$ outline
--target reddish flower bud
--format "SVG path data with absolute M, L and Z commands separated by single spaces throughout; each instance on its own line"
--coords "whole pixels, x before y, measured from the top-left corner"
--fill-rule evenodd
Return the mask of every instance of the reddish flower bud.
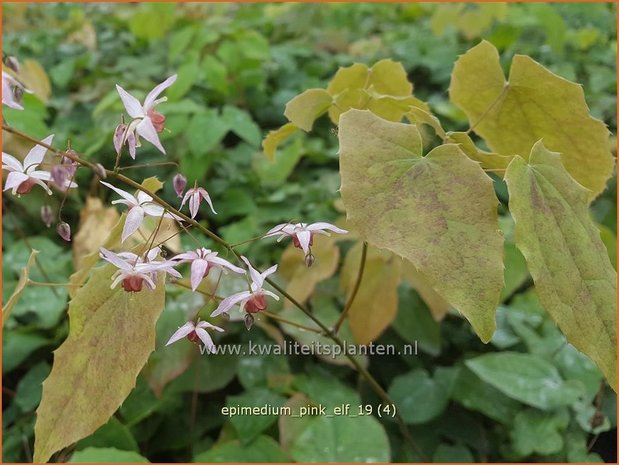
M 56 231 L 57 229 L 57 232 L 64 241 L 70 242 L 71 240 L 71 229 L 69 225 L 65 222 L 60 222 L 57 226 Z
M 52 226 L 51 225 L 53 221 L 53 212 L 51 206 L 47 205 L 45 205 L 41 207 L 41 218 L 44 223 L 48 228 Z
M 8 67 L 16 73 L 19 73 L 20 69 L 19 63 L 17 59 L 13 56 L 8 56 L 5 62 L 7 66 Z
M 187 183 L 187 181 L 186 177 L 179 173 L 174 176 L 173 181 L 173 186 L 176 193 L 179 198 L 181 198 L 186 187 Z
M 255 319 L 252 314 L 248 313 L 245 316 L 244 320 L 247 330 L 250 330 L 252 327 L 255 321 Z
M 139 292 L 142 290 L 144 279 L 140 276 L 132 275 L 127 277 L 123 279 L 121 285 L 126 292 Z

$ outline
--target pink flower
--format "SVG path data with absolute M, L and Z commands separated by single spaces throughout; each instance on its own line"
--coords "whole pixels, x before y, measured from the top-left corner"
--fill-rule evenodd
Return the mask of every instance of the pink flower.
M 177 75 L 175 74 L 154 88 L 146 97 L 143 104 L 117 84 L 116 87 L 127 112 L 134 120 L 127 126 L 122 124 L 115 130 L 114 143 L 118 153 L 120 148 L 126 142 L 128 143 L 131 156 L 135 159 L 135 148 L 140 146 L 139 136 L 142 137 L 151 143 L 165 155 L 165 150 L 161 144 L 158 135 L 164 130 L 165 124 L 165 117 L 161 114 L 154 110 L 157 104 L 167 101 L 166 97 L 158 99 L 156 98 L 176 81 Z
M 123 229 L 121 243 L 138 230 L 144 220 L 145 216 L 172 218 L 182 222 L 182 219 L 170 213 L 166 212 L 164 208 L 154 202 L 152 197 L 141 191 L 138 191 L 137 198 L 131 194 L 112 185 L 104 181 L 100 181 L 102 184 L 118 193 L 123 199 L 112 201 L 112 204 L 125 204 L 129 208 Z
M 247 264 L 251 280 L 250 290 L 237 293 L 230 296 L 222 300 L 217 308 L 212 312 L 211 317 L 214 317 L 229 311 L 234 305 L 239 304 L 241 312 L 245 311 L 250 314 L 262 311 L 267 308 L 266 296 L 270 296 L 276 300 L 280 300 L 277 295 L 262 288 L 266 277 L 274 273 L 277 269 L 277 265 L 272 266 L 264 272 L 260 273 L 254 269 L 246 257 L 241 257 L 243 261 Z
M 2 104 L 14 109 L 23 110 L 23 106 L 19 102 L 19 98 L 17 98 L 16 89 L 18 94 L 25 90 L 23 86 L 14 78 L 9 74 L 3 71 L 2 72 Z
M 299 223 L 295 224 L 287 223 L 276 226 L 267 232 L 264 236 L 265 238 L 269 237 L 280 236 L 278 242 L 287 237 L 291 237 L 293 241 L 294 246 L 303 250 L 306 256 L 310 253 L 310 248 L 313 244 L 313 236 L 317 233 L 330 236 L 325 230 L 329 230 L 339 234 L 344 234 L 348 232 L 329 223 L 324 222 L 312 223 L 314 224 Z
M 29 193 L 36 183 L 44 188 L 50 196 L 52 192 L 44 181 L 49 181 L 51 178 L 51 172 L 36 169 L 43 160 L 47 149 L 39 144 L 32 148 L 24 159 L 23 164 L 13 156 L 2 152 L 2 169 L 9 171 L 4 187 L 4 191 L 11 189 L 13 195 L 19 195 Z M 52 142 L 54 135 L 51 135 L 41 141 L 48 145 Z
M 155 261 L 146 259 L 142 259 L 133 253 L 125 252 L 117 254 L 104 248 L 100 248 L 100 257 L 117 267 L 118 271 L 112 276 L 112 281 L 111 288 L 113 289 L 120 283 L 122 288 L 127 292 L 140 292 L 145 284 L 149 290 L 154 290 L 156 287 L 155 281 L 157 272 L 161 271 L 177 276 L 181 275 L 170 267 L 173 265 L 166 261 Z M 153 249 L 146 256 L 153 258 Z M 171 273 L 172 269 L 175 274 Z
M 214 214 L 218 214 L 214 210 L 212 202 L 208 193 L 205 189 L 196 187 L 195 187 L 188 190 L 183 198 L 180 209 L 182 209 L 186 201 L 189 200 L 189 207 L 192 219 L 193 217 L 194 219 L 198 212 L 200 203 L 203 200 L 205 200 L 213 212 Z
M 192 290 L 195 291 L 203 278 L 207 276 L 211 268 L 215 267 L 221 269 L 224 273 L 227 269 L 236 273 L 245 274 L 245 270 L 236 266 L 217 256 L 218 253 L 205 248 L 201 248 L 194 251 L 187 252 L 176 256 L 172 259 L 180 263 L 187 262 L 191 262 L 191 282 Z
M 221 328 L 204 321 L 199 320 L 197 324 L 191 322 L 187 322 L 176 331 L 170 338 L 166 344 L 167 346 L 185 337 L 192 342 L 195 342 L 199 339 L 211 353 L 215 351 L 215 346 L 210 336 L 206 330 L 207 328 L 215 330 L 219 332 L 225 331 Z

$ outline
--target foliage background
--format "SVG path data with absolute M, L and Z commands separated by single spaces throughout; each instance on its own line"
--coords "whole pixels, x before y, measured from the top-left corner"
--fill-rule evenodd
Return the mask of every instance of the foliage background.
M 553 71 L 582 84 L 593 115 L 604 120 L 616 134 L 616 13 L 614 4 L 3 4 L 3 51 L 20 59 L 33 95 L 24 95 L 26 111 L 4 110 L 4 117 L 13 125 L 41 139 L 52 131 L 60 148 L 70 139 L 75 149 L 110 167 L 114 162 L 111 135 L 123 109 L 113 85 L 144 92 L 175 71 L 180 75 L 162 108 L 170 131 L 164 138 L 167 159 L 145 144 L 136 163 L 176 161 L 191 183 L 207 185 L 219 214 L 199 219 L 234 244 L 291 219 L 340 221 L 337 137 L 325 117 L 310 134 L 299 135 L 281 148 L 274 164 L 265 159 L 260 143 L 266 132 L 286 122 L 282 110 L 291 97 L 310 87 L 324 87 L 339 66 L 362 62 L 370 65 L 383 57 L 403 62 L 417 96 L 429 102 L 448 130 L 465 130 L 469 123 L 448 100 L 449 77 L 457 56 L 484 38 L 496 45 L 507 65 L 515 53 L 529 55 Z M 602 384 L 599 372 L 586 357 L 567 345 L 555 325 L 540 307 L 518 251 L 506 256 L 510 288 L 497 312 L 498 332 L 487 347 L 477 340 L 466 321 L 452 314 L 437 324 L 420 296 L 406 282 L 398 287 L 397 318 L 376 342 L 400 346 L 418 340 L 420 355 L 370 358 L 369 369 L 396 400 L 426 461 L 616 461 L 616 396 Z M 336 405 L 342 402 L 377 405 L 377 399 L 350 368 L 311 357 L 197 357 L 188 347 L 165 351 L 160 347 L 186 314 L 204 307 L 201 300 L 170 287 L 164 314 L 158 324 L 158 349 L 138 380 L 138 386 L 108 424 L 77 444 L 73 461 L 297 461 L 420 460 L 405 449 L 395 424 L 387 419 L 313 419 L 309 423 L 286 419 L 225 418 L 219 413 L 223 405 L 260 404 L 266 399 L 275 405 L 293 398 Z M 40 400 L 41 382 L 51 370 L 52 352 L 67 337 L 66 288 L 28 287 L 3 332 L 3 461 L 31 461 L 35 410 Z M 31 248 L 40 250 L 40 268 L 31 277 L 40 281 L 66 282 L 82 252 L 98 239 L 91 233 L 69 245 L 45 228 L 38 217 L 43 195 L 3 196 L 3 303 L 13 290 Z M 554 394 L 567 399 L 560 407 L 537 408 L 511 398 L 506 374 L 497 369 L 484 377 L 471 360 L 488 352 L 512 351 L 527 356 L 540 356 L 552 364 L 563 382 Z M 340 271 L 326 273 L 309 300 L 315 311 L 330 315 L 341 309 L 346 296 L 340 287 L 352 241 L 340 241 L 326 252 Z M 591 207 L 612 257 L 616 255 L 616 178 Z M 273 342 L 299 334 L 284 334 L 272 321 L 248 332 L 231 324 L 220 343 Z M 90 217 L 102 213 L 86 201 L 86 187 L 70 196 L 62 216 L 78 231 Z M 259 264 L 280 262 L 284 248 L 262 240 L 238 249 Z M 126 173 L 140 180 L 155 174 L 165 181 L 164 198 L 176 203 L 170 180 L 177 170 L 171 166 L 147 166 Z M 110 198 L 84 173 L 78 174 L 81 186 L 90 186 L 90 195 Z M 3 150 L 17 154 L 29 147 L 5 135 Z M 500 200 L 507 201 L 504 185 L 495 183 Z M 579 386 L 580 398 L 572 400 L 569 387 Z M 184 237 L 182 247 L 194 245 Z

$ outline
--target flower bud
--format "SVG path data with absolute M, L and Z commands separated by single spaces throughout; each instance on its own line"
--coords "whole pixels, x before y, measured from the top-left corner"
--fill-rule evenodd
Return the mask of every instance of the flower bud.
M 185 190 L 187 184 L 187 180 L 186 177 L 179 173 L 174 176 L 173 181 L 174 190 L 179 198 L 182 198 L 184 190 Z
M 54 165 L 51 170 L 51 179 L 53 183 L 61 189 L 63 189 L 65 184 L 68 179 L 68 175 L 67 170 L 64 165 Z
M 113 138 L 113 143 L 117 154 L 119 155 L 122 149 L 123 144 L 125 140 L 125 134 L 128 126 L 122 123 L 116 127 Z
M 71 229 L 69 225 L 65 222 L 60 222 L 57 226 L 56 231 L 57 229 L 57 232 L 64 241 L 70 242 L 71 240 Z
M 48 228 L 52 226 L 51 225 L 53 221 L 53 212 L 51 206 L 47 205 L 43 205 L 41 208 L 41 218 L 44 223 Z
M 20 69 L 19 63 L 17 59 L 13 56 L 8 56 L 6 60 L 5 61 L 6 66 L 12 70 L 16 73 L 19 73 Z
M 305 257 L 305 263 L 307 267 L 311 267 L 315 262 L 315 257 L 310 251 Z
M 98 163 L 94 165 L 94 171 L 97 176 L 101 179 L 106 179 L 107 177 L 107 173 L 104 167 L 99 163 Z
M 252 327 L 255 321 L 254 316 L 249 313 L 248 312 L 245 316 L 244 320 L 247 330 L 250 330 Z

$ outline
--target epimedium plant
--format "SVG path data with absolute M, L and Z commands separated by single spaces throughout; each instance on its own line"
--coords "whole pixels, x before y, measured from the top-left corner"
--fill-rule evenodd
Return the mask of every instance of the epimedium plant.
M 289 102 L 285 114 L 291 122 L 266 137 L 263 151 L 272 158 L 279 143 L 299 129 L 310 131 L 315 119 L 326 113 L 338 127 L 343 200 L 350 228 L 363 242 L 352 256 L 361 264 L 359 273 L 349 272 L 353 283 L 347 304 L 333 328 L 326 325 L 267 276 L 277 271 L 277 264 L 262 273 L 232 247 L 194 219 L 202 200 L 216 213 L 207 191 L 197 185 L 185 192 L 178 210 L 156 195 L 161 184 L 152 178 L 140 184 L 117 171 L 123 145 L 134 158 L 142 137 L 165 153 L 157 135 L 165 129 L 165 116 L 154 109 L 159 93 L 174 82 L 174 75 L 152 91 L 143 104 L 119 87 L 118 91 L 132 122 L 119 124 L 112 140 L 119 156 L 114 169 L 107 169 L 73 152 L 53 149 L 50 139 L 37 143 L 35 155 L 22 163 L 2 155 L 11 177 L 4 187 L 24 196 L 37 184 L 53 184 L 62 192 L 77 187 L 72 180 L 77 166 L 90 167 L 105 186 L 117 193 L 127 208 L 100 253 L 91 255 L 71 279 L 70 336 L 56 353 L 53 370 L 45 383 L 36 426 L 35 461 L 46 461 L 56 451 L 91 433 L 111 416 L 133 388 L 137 376 L 154 348 L 154 325 L 164 306 L 164 276 L 179 278 L 178 265 L 191 262 L 190 290 L 196 291 L 213 267 L 247 276 L 248 289 L 222 299 L 211 316 L 225 314 L 235 305 L 240 305 L 248 328 L 276 294 L 264 288 L 266 282 L 312 320 L 338 344 L 337 330 L 367 288 L 359 287 L 364 269 L 371 274 L 373 261 L 388 261 L 406 269 L 422 293 L 444 301 L 464 315 L 484 342 L 490 341 L 495 327 L 495 312 L 503 287 L 503 240 L 498 227 L 497 202 L 489 173 L 504 178 L 510 190 L 510 210 L 516 226 L 516 243 L 526 259 L 543 304 L 573 345 L 592 358 L 615 389 L 615 274 L 597 230 L 588 215 L 588 203 L 602 191 L 613 168 L 606 126 L 590 117 L 578 86 L 558 77 L 526 57 L 516 57 L 506 82 L 493 47 L 484 41 L 458 60 L 452 77 L 451 98 L 468 116 L 472 126 L 468 132 L 446 132 L 425 103 L 415 98 L 402 65 L 386 59 L 370 68 L 362 64 L 340 69 L 326 89 L 310 89 Z M 163 259 L 154 234 L 128 251 L 126 243 L 147 216 L 175 221 L 182 231 L 199 230 L 226 253 L 229 261 L 197 240 L 198 249 Z M 314 236 L 326 229 L 340 234 L 347 231 L 329 223 L 287 223 L 277 225 L 261 237 L 290 237 L 295 247 L 302 250 L 306 266 L 315 267 Z M 169 337 L 168 345 L 184 338 L 214 347 L 209 331 L 222 329 L 207 321 L 189 321 Z M 6 105 L 19 105 L 19 80 L 3 72 L 3 87 L 9 88 Z M 61 158 L 60 162 L 45 175 L 29 169 L 41 162 L 47 148 Z M 423 126 L 429 126 L 442 143 L 424 155 Z M 351 357 L 350 361 L 384 400 L 389 397 L 362 366 Z M 492 153 L 478 148 L 470 136 L 473 131 L 483 137 Z M 112 178 L 138 190 L 135 195 L 109 183 Z M 179 197 L 187 187 L 180 176 L 173 183 Z M 59 221 L 59 234 L 68 240 L 67 224 Z M 99 256 L 111 264 L 93 271 Z M 191 217 L 180 211 L 187 201 Z M 28 137 L 5 124 L 4 130 Z M 577 127 L 583 138 L 573 138 Z

